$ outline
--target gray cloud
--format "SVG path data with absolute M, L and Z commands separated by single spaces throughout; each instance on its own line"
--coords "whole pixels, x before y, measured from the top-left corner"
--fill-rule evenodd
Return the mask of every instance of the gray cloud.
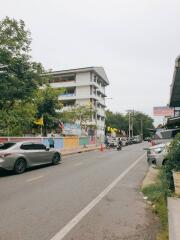
M 7 16 L 23 19 L 31 31 L 33 40 L 32 47 L 33 58 L 37 61 L 41 61 L 47 68 L 51 68 L 55 70 L 78 67 L 99 65 L 104 67 L 111 83 L 107 91 L 109 97 L 113 97 L 112 101 L 107 99 L 108 107 L 115 111 L 124 111 L 130 108 L 141 110 L 152 115 L 152 107 L 158 105 L 164 105 L 168 103 L 169 97 L 169 88 L 172 78 L 175 57 L 180 53 L 180 2 L 176 0 L 167 1 L 163 0 L 113 0 L 109 1 L 101 0 L 48 0 L 44 1 L 40 0 L 19 0 L 13 1 L 9 0 L 1 1 L 1 17 Z

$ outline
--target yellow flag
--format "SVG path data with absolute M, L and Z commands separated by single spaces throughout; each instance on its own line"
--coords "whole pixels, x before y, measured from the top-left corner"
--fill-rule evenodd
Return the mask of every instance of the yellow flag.
M 38 119 L 33 122 L 37 125 L 42 125 L 40 126 L 44 125 L 43 117 L 42 117 Z
M 111 133 L 114 133 L 114 128 L 111 128 Z

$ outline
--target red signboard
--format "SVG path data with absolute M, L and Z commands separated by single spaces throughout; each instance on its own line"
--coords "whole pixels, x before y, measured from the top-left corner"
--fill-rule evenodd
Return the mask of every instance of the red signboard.
M 153 108 L 153 112 L 154 116 L 162 116 L 169 117 L 174 116 L 174 108 L 170 108 L 165 106 L 166 107 L 155 107 Z

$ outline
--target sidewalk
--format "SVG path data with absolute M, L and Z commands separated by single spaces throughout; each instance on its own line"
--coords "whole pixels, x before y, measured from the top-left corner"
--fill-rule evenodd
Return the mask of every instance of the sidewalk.
M 169 230 L 169 240 L 179 240 L 180 238 L 180 199 L 178 198 L 169 197 L 168 200 L 168 212 Z
M 72 155 L 73 154 L 86 152 L 93 151 L 100 149 L 100 146 L 96 147 L 95 145 L 91 146 L 93 145 L 84 147 L 83 146 L 78 148 L 66 149 L 62 149 L 61 152 L 62 156 Z
M 169 240 L 180 240 L 180 198 L 170 197 L 167 198 L 168 202 L 167 206 L 168 210 L 168 220 L 169 236 Z M 148 172 L 146 175 L 146 176 L 143 181 L 142 188 L 149 186 L 147 185 L 155 184 L 156 182 L 156 180 L 159 170 L 155 168 L 151 167 L 150 167 Z

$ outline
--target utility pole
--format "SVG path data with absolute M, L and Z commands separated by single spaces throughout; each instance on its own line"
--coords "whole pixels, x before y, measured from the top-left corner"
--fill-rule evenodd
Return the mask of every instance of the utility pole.
M 132 134 L 132 138 L 134 134 L 133 130 L 134 118 L 134 111 L 131 113 L 133 113 L 132 115 L 132 119 L 131 123 L 132 122 L 131 126 Z
M 129 110 L 129 140 L 131 137 L 131 114 L 130 116 L 131 112 Z
M 95 114 L 95 118 L 96 132 L 96 136 L 95 134 L 96 140 L 95 138 L 96 144 L 96 148 L 98 146 L 97 139 L 98 139 L 97 134 L 98 127 L 97 124 L 97 111 Z
M 143 141 L 143 119 L 141 119 L 141 135 Z
M 133 126 L 134 122 L 133 124 L 134 110 L 126 110 L 126 111 L 129 115 L 129 138 L 131 138 L 131 134 L 133 138 L 133 132 L 134 134 L 133 129 L 134 127 Z M 132 135 L 131 133 L 132 130 Z

